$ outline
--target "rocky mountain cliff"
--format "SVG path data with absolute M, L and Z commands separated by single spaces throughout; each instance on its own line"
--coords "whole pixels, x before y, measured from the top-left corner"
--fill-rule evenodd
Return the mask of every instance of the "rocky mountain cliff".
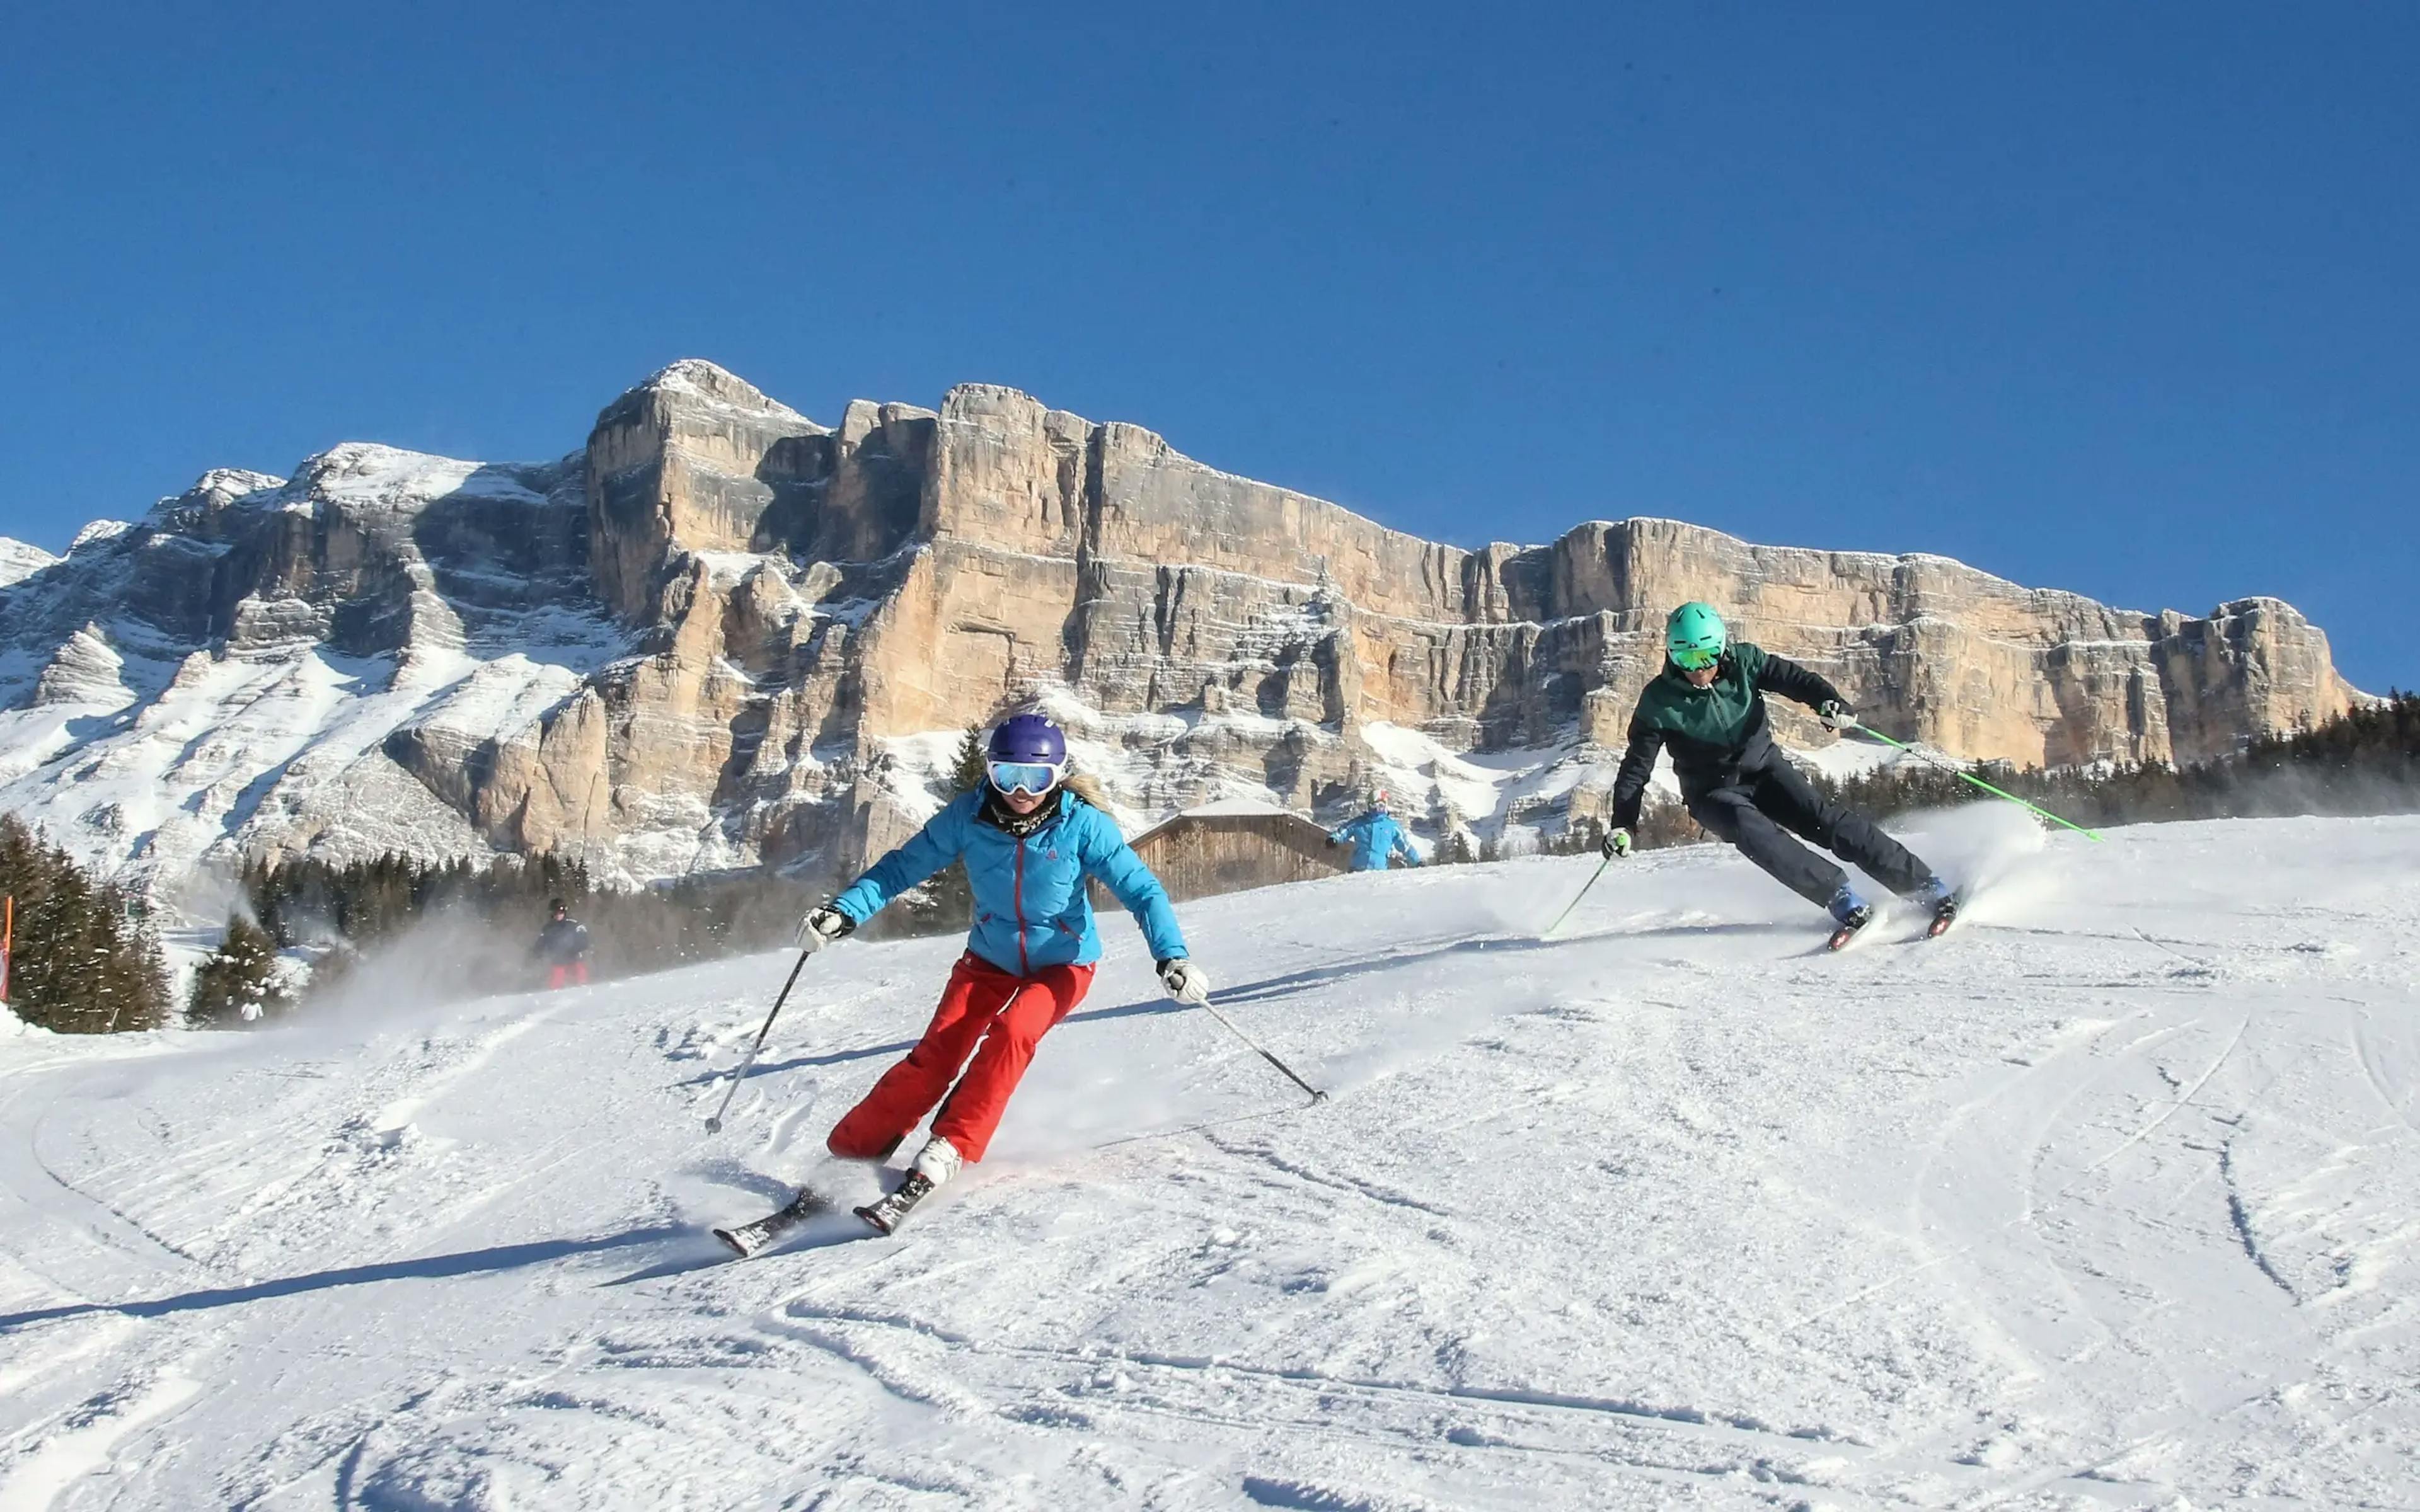
M 934 409 L 856 402 L 828 429 L 707 363 L 679 362 L 607 406 L 582 450 L 551 464 L 475 464 L 351 443 L 309 459 L 293 479 L 217 471 L 133 525 L 96 524 L 63 560 L 0 547 L 0 800 L 121 875 L 187 885 L 201 862 L 248 852 L 569 852 L 632 880 L 770 861 L 819 873 L 851 869 L 924 817 L 963 728 L 1030 698 L 1057 711 L 1131 825 L 1205 800 L 1252 795 L 1332 813 L 1384 785 L 1427 826 L 1539 831 L 1602 808 L 1630 703 L 1658 664 L 1662 614 L 1688 596 L 1720 605 L 1740 634 L 1824 671 L 1878 723 L 1957 754 L 2039 764 L 2204 757 L 2349 705 L 2323 635 L 2284 602 L 2247 598 L 2199 617 L 2124 612 L 2070 594 L 2024 589 L 1947 560 L 1760 547 L 1669 519 L 1585 523 L 1547 546 L 1455 548 L 1390 531 L 1329 502 L 1202 467 L 1137 425 L 1093 423 L 1001 387 L 961 386 Z M 1786 738 L 1822 744 L 1811 719 L 1789 717 Z

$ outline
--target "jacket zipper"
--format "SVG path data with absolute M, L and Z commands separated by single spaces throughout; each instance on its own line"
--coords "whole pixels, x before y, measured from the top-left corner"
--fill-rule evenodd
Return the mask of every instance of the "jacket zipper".
M 1026 922 L 1022 908 L 1022 880 L 1025 868 L 1026 840 L 1019 837 L 1017 843 L 1013 896 L 1013 902 L 1017 932 L 1020 977 L 1031 975 L 1026 940 Z

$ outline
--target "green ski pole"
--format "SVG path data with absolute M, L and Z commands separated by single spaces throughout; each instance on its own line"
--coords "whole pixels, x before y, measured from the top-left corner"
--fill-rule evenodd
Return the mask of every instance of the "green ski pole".
M 1604 872 L 1611 857 L 1601 859 L 1599 866 L 1574 899 L 1540 936 L 1541 939 L 1548 938 L 1559 928 Z
M 1932 764 L 1993 795 L 2018 805 L 2040 817 L 2072 830 L 2096 842 L 2103 839 L 2097 832 L 2075 824 L 1977 778 L 1958 764 L 1900 741 L 1860 723 L 1854 723 L 1852 727 L 1885 744 Z

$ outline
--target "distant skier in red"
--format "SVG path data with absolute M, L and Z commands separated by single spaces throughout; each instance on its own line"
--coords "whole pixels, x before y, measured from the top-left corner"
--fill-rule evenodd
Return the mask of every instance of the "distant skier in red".
M 590 947 L 587 928 L 568 915 L 566 902 L 558 897 L 550 903 L 550 921 L 542 928 L 531 953 L 547 961 L 549 967 L 548 990 L 557 990 L 568 985 L 586 985 L 590 979 L 588 956 Z
M 831 1130 L 827 1147 L 843 1159 L 877 1160 L 890 1155 L 936 1104 L 941 1105 L 930 1137 L 896 1190 L 859 1213 L 886 1234 L 964 1162 L 980 1162 L 1040 1039 L 1084 998 L 1102 951 L 1086 883 L 1098 877 L 1140 923 L 1168 994 L 1186 1004 L 1208 1001 L 1208 976 L 1191 961 L 1166 892 L 1095 800 L 1071 781 L 1063 732 L 1045 717 L 1029 713 L 1007 719 L 988 738 L 985 783 L 953 803 L 836 898 L 807 915 L 799 937 L 810 951 L 841 938 L 902 893 L 962 858 L 970 877 L 976 913 L 969 941 L 923 1037 Z

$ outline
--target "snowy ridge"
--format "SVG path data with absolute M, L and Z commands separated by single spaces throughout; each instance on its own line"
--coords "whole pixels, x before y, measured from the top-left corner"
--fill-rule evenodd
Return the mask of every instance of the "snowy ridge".
M 812 1165 L 823 1132 L 921 1028 L 956 942 L 846 945 L 814 960 L 718 1138 L 699 1132 L 788 964 L 779 956 L 439 1011 L 412 1007 L 409 946 L 365 980 L 362 1012 L 262 1035 L 0 1039 L 1 1504 L 21 1506 L 781 1507 L 1369 1509 L 2397 1506 L 2420 1501 L 2419 1227 L 2420 898 L 2410 883 L 2420 822 L 2270 821 L 2133 828 L 2086 846 L 1987 809 L 1919 823 L 1908 838 L 1955 876 L 1986 884 L 1957 933 L 1918 945 L 1907 920 L 1847 957 L 1819 956 L 1809 912 L 1718 847 L 1655 853 L 1611 869 L 1556 942 L 1529 933 L 1595 867 L 1584 856 L 1344 878 L 1186 904 L 1183 921 L 1231 1016 L 1333 1094 L 1315 1109 L 1204 1016 L 1169 1008 L 1124 919 L 1090 1000 L 1047 1039 L 992 1151 L 890 1241 L 852 1242 L 844 1218 L 752 1262 L 721 1263 L 705 1227 L 767 1211 Z
M 617 404 L 652 392 L 675 393 L 696 405 L 752 417 L 769 413 L 818 435 L 829 433 L 827 428 L 758 390 L 738 376 L 706 359 L 678 359 L 624 393 Z
M 69 550 L 70 555 L 93 546 L 116 540 L 133 528 L 130 522 L 107 519 L 97 519 L 89 522 L 81 529 L 71 542 Z
M 56 563 L 59 559 L 35 546 L 8 537 L 0 537 L 0 588 L 5 588 Z

